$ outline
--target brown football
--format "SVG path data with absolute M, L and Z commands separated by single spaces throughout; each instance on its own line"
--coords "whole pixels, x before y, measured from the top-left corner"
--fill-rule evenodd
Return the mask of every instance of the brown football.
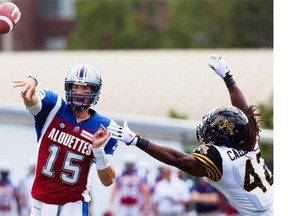
M 10 32 L 13 31 L 19 22 L 21 17 L 21 13 L 18 7 L 18 6 L 11 2 L 6 2 L 0 5 L 0 34 L 5 34 Z

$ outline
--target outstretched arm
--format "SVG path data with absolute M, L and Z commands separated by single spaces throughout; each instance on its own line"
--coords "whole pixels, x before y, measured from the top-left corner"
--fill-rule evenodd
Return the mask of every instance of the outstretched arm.
M 201 164 L 191 155 L 177 150 L 171 147 L 159 144 L 154 143 L 143 138 L 137 135 L 129 129 L 126 120 L 123 127 L 115 123 L 108 126 L 108 129 L 111 134 L 113 138 L 117 139 L 129 145 L 135 145 L 142 150 L 154 158 L 162 162 L 176 167 L 192 175 L 197 176 L 206 176 L 207 174 Z
M 248 105 L 244 96 L 242 92 L 238 87 L 236 83 L 229 87 L 227 87 L 230 95 L 230 99 L 233 106 L 237 107 L 243 111 L 248 107 Z
M 137 140 L 136 146 L 154 158 L 164 163 L 178 168 L 190 174 L 191 175 L 199 177 L 208 175 L 200 163 L 191 155 L 177 150 L 171 147 L 154 143 L 138 136 L 138 142 Z
M 234 80 L 229 69 L 225 60 L 219 55 L 213 54 L 215 55 L 211 55 L 210 60 L 211 61 L 207 64 L 213 69 L 213 71 L 223 79 L 228 89 L 232 105 L 237 107 L 243 111 L 248 105 L 244 96 L 242 92 L 237 85 Z

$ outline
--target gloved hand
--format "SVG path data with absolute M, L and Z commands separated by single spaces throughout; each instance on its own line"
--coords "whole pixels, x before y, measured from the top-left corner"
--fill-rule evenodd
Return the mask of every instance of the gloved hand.
M 214 54 L 210 56 L 210 60 L 208 64 L 214 71 L 217 74 L 221 77 L 224 78 L 230 71 L 225 60 L 219 55 L 215 54 Z
M 129 128 L 126 120 L 125 119 L 123 126 L 121 126 L 114 122 L 110 122 L 112 123 L 107 127 L 108 130 L 111 134 L 112 138 L 119 140 L 127 144 L 128 145 L 136 145 L 136 144 L 138 140 L 138 135 L 136 134 L 131 130 Z

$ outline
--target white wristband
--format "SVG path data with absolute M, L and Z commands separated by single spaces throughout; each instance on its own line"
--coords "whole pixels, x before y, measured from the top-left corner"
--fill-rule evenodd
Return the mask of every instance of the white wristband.
M 99 147 L 101 148 L 92 148 L 93 153 L 96 160 L 96 166 L 97 170 L 102 170 L 110 166 L 110 164 L 107 158 L 103 147 Z

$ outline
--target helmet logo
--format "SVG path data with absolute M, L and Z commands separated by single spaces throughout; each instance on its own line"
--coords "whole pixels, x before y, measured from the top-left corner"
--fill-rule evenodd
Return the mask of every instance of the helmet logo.
M 75 79 L 76 82 L 85 83 L 87 78 L 87 73 L 88 67 L 84 65 L 82 65 L 78 68 L 77 73 Z
M 232 135 L 234 134 L 233 129 L 234 131 L 235 126 L 234 124 L 228 121 L 228 119 L 223 116 L 218 116 L 212 121 L 211 125 L 212 127 L 216 125 L 217 125 L 220 130 L 221 130 L 226 134 Z

